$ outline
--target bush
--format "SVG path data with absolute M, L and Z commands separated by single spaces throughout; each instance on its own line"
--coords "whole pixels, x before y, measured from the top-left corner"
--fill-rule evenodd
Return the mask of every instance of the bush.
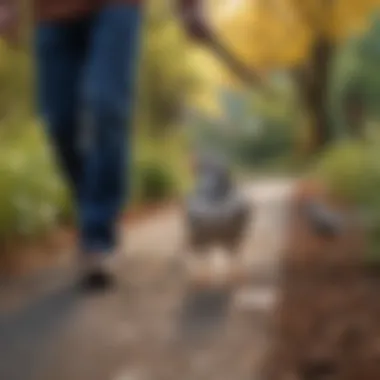
M 316 166 L 314 174 L 328 186 L 329 190 L 339 199 L 347 200 L 360 213 L 370 243 L 369 249 L 366 253 L 367 257 L 370 261 L 378 261 L 380 257 L 380 174 L 379 146 L 378 143 L 372 144 L 368 144 L 357 142 L 345 142 L 331 148 L 324 153 Z
M 132 177 L 132 201 L 139 203 L 159 201 L 186 192 L 191 183 L 190 167 L 189 162 L 189 151 L 186 136 L 180 132 L 169 134 L 161 138 L 148 136 L 140 133 L 134 141 L 134 161 Z
M 30 116 L 33 103 L 31 93 L 32 95 L 31 64 L 30 56 L 24 49 L 14 49 L 8 46 L 0 38 L 0 106 L 1 134 L 18 131 L 22 128 L 26 117 Z
M 136 169 L 136 202 L 147 203 L 160 201 L 169 198 L 175 194 L 177 190 L 174 177 L 168 168 L 162 164 L 153 161 L 151 162 L 143 162 L 138 165 Z
M 29 237 L 45 233 L 59 223 L 62 218 L 70 218 L 72 211 L 71 203 L 66 190 L 59 177 L 50 157 L 50 153 L 39 134 L 35 133 L 36 129 L 34 125 L 30 125 L 30 130 L 22 137 L 1 141 L 0 159 L 0 242 L 19 236 Z
M 314 174 L 325 183 L 334 194 L 361 208 L 376 210 L 380 213 L 380 164 L 377 144 L 373 145 L 357 142 L 346 141 L 334 146 L 323 153 L 314 169 Z

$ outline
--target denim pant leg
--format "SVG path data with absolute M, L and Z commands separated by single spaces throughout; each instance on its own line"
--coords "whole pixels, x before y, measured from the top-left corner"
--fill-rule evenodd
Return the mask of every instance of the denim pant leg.
M 90 24 L 89 18 L 76 21 L 39 23 L 36 28 L 35 39 L 36 71 L 38 107 L 45 125 L 57 159 L 71 185 L 77 204 L 80 192 L 80 185 L 83 175 L 82 171 L 83 167 L 82 153 L 79 143 L 80 126 L 79 122 L 80 104 L 81 97 L 80 88 L 88 41 L 88 31 Z
M 133 110 L 135 81 L 140 39 L 141 9 L 137 6 L 120 4 L 104 8 L 97 16 L 92 24 L 91 42 L 85 74 L 83 94 L 90 139 L 85 155 L 83 191 L 80 208 L 80 221 L 82 245 L 85 252 L 111 252 L 117 243 L 116 228 L 118 218 L 124 204 L 127 188 L 128 172 L 131 150 L 130 125 L 133 121 Z

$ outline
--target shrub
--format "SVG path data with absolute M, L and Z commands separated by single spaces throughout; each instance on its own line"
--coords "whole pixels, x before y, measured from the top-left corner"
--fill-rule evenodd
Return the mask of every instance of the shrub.
M 339 199 L 345 200 L 355 207 L 361 216 L 370 243 L 369 250 L 365 253 L 370 260 L 378 261 L 380 257 L 380 167 L 378 143 L 372 144 L 368 144 L 357 142 L 345 142 L 329 149 L 322 156 L 316 166 L 314 174 L 327 185 L 328 189 Z
M 44 233 L 55 226 L 63 218 L 71 214 L 71 204 L 67 192 L 60 179 L 50 157 L 50 153 L 39 135 L 32 129 L 21 137 L 1 142 L 0 157 L 0 240 L 5 240 L 20 236 L 33 236 Z
M 324 182 L 335 195 L 348 201 L 362 208 L 375 208 L 380 207 L 380 164 L 379 159 L 378 146 L 366 144 L 361 142 L 346 141 L 332 147 L 322 154 L 314 170 L 315 175 Z
M 150 161 L 142 162 L 137 166 L 135 180 L 136 178 L 136 202 L 149 203 L 163 200 L 169 198 L 175 194 L 177 190 L 174 177 L 168 167 L 159 162 Z

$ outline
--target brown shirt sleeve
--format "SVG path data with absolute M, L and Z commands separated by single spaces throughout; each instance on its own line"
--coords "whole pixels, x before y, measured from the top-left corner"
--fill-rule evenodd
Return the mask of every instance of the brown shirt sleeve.
M 16 42 L 18 36 L 19 22 L 19 2 L 16 0 L 0 0 L 0 38 L 3 38 L 9 42 Z
M 136 4 L 141 3 L 145 0 L 32 0 L 34 3 L 34 11 L 36 20 L 43 20 L 50 21 L 54 20 L 75 19 L 91 12 L 95 12 L 103 6 L 112 3 L 117 3 Z

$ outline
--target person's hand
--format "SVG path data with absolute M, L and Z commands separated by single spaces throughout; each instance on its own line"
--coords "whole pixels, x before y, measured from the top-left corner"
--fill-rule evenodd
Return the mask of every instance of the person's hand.
M 204 16 L 203 6 L 204 0 L 178 0 L 178 6 L 179 16 L 182 22 L 186 32 L 188 36 L 197 42 L 206 43 L 210 36 L 210 31 Z
M 0 0 L 0 38 L 4 38 L 8 42 L 16 42 L 18 33 L 18 0 Z

